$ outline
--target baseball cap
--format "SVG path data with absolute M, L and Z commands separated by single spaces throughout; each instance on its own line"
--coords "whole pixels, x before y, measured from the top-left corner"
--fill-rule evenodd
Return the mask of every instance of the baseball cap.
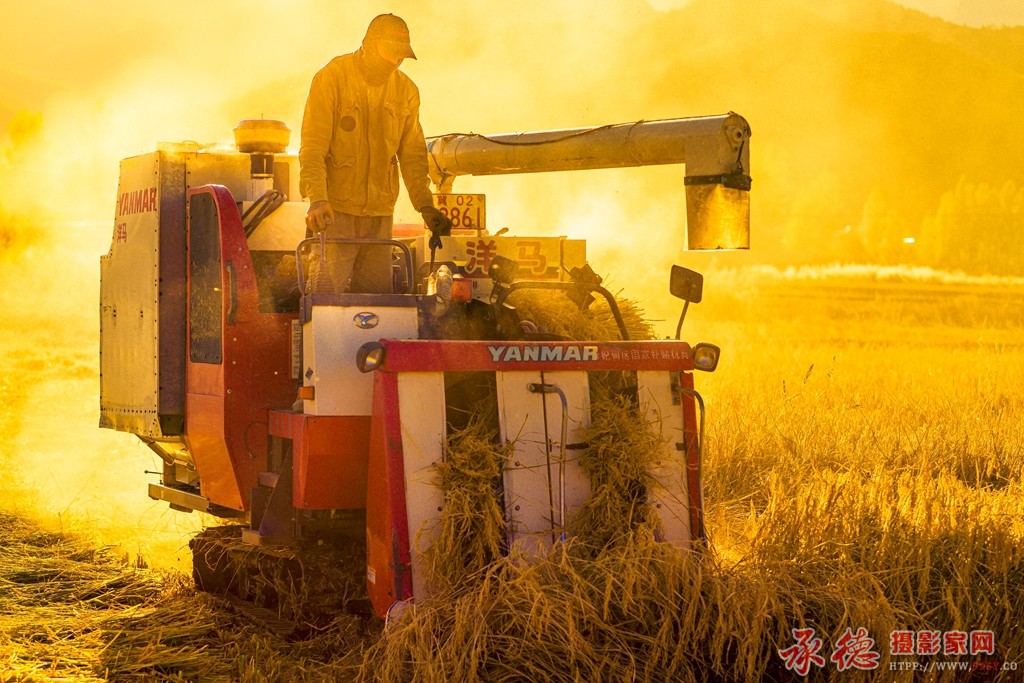
M 374 18 L 370 23 L 363 41 L 371 40 L 376 41 L 381 52 L 394 59 L 407 58 L 417 59 L 411 46 L 409 30 L 405 21 L 393 14 L 382 14 Z

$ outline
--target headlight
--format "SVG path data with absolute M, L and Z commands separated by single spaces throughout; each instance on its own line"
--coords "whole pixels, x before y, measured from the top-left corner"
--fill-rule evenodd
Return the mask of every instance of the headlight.
M 357 352 L 356 363 L 359 370 L 364 373 L 369 373 L 379 368 L 383 363 L 385 355 L 385 348 L 380 342 L 367 342 L 360 347 Z
M 710 372 L 715 370 L 719 361 L 720 349 L 715 345 L 707 343 L 699 343 L 693 349 L 693 358 L 694 368 L 698 370 Z
M 488 270 L 488 275 L 495 284 L 509 285 L 515 280 L 519 266 L 518 262 L 512 259 L 495 254 L 491 261 Z

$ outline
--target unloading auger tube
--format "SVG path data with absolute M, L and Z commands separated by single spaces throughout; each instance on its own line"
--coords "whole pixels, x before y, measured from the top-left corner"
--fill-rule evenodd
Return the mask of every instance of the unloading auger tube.
M 427 139 L 431 178 L 441 192 L 451 192 L 454 179 L 459 176 L 599 169 L 685 163 L 686 169 L 684 181 L 687 211 L 687 248 L 691 250 L 749 249 L 750 126 L 741 115 L 730 113 L 723 115 L 635 122 L 586 128 L 485 135 L 472 133 L 445 135 Z

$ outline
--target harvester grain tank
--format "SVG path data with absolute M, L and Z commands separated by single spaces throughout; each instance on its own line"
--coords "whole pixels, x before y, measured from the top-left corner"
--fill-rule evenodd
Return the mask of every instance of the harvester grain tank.
M 699 471 L 701 429 L 692 371 L 715 369 L 718 347 L 675 340 L 632 340 L 612 296 L 587 264 L 584 240 L 488 232 L 481 195 L 452 194 L 457 176 L 684 163 L 689 249 L 747 248 L 749 240 L 749 128 L 742 116 L 730 115 L 505 135 L 449 135 L 427 140 L 438 208 L 462 217 L 432 262 L 422 226 L 397 226 L 393 248 L 395 294 L 345 292 L 317 282 L 319 262 L 327 254 L 323 240 L 307 238 L 295 155 L 287 152 L 288 130 L 280 121 L 249 121 L 238 124 L 235 148 L 174 144 L 122 161 L 111 249 L 101 260 L 101 426 L 134 433 L 163 460 L 162 477 L 149 486 L 149 495 L 183 512 L 196 510 L 239 521 L 238 529 L 195 541 L 196 578 L 203 586 L 252 593 L 242 580 L 222 577 L 233 543 L 282 560 L 295 576 L 302 575 L 308 545 L 341 553 L 365 568 L 366 595 L 381 617 L 396 605 L 430 595 L 423 562 L 446 502 L 433 470 L 461 416 L 491 397 L 501 443 L 510 444 L 511 454 L 495 490 L 505 509 L 508 549 L 539 553 L 565 534 L 566 520 L 586 500 L 591 488 L 576 454 L 590 419 L 590 376 L 596 372 L 621 372 L 648 418 L 662 425 L 664 452 L 646 495 L 659 515 L 661 539 L 687 550 L 704 538 Z M 559 338 L 519 315 L 509 298 L 522 289 L 567 296 L 585 310 L 596 297 L 605 298 L 617 322 L 618 341 Z M 700 300 L 701 276 L 675 266 L 669 289 L 688 302 Z

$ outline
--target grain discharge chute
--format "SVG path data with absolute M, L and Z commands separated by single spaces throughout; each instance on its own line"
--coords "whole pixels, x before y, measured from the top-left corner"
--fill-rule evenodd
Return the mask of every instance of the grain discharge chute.
M 503 508 L 508 551 L 540 552 L 566 535 L 567 521 L 589 496 L 590 485 L 577 460 L 590 421 L 592 375 L 613 373 L 647 419 L 660 425 L 663 453 L 643 495 L 657 512 L 660 538 L 684 551 L 704 541 L 699 473 L 703 414 L 692 371 L 715 369 L 720 351 L 712 344 L 632 339 L 616 302 L 587 264 L 584 240 L 488 232 L 483 195 L 453 193 L 453 181 L 461 176 L 676 164 L 687 167 L 680 194 L 686 198 L 688 249 L 740 249 L 749 247 L 749 125 L 737 114 L 552 131 L 496 135 L 446 135 L 427 140 L 436 204 L 456 225 L 433 261 L 422 226 L 397 226 L 392 241 L 395 294 L 344 292 L 319 278 L 324 241 L 307 237 L 296 155 L 287 152 L 289 129 L 279 121 L 243 121 L 236 129 L 236 148 L 174 144 L 122 161 L 111 249 L 101 260 L 101 426 L 137 434 L 163 461 L 163 473 L 148 494 L 180 511 L 200 511 L 238 522 L 203 533 L 193 541 L 195 578 L 201 587 L 252 601 L 289 619 L 309 619 L 310 605 L 370 610 L 379 615 L 431 593 L 424 563 L 446 503 L 434 467 L 445 458 L 446 439 L 476 411 L 491 409 L 499 440 L 511 453 L 493 489 Z M 570 299 L 584 313 L 596 299 L 610 309 L 616 340 L 556 336 L 523 315 L 509 300 L 524 289 Z M 325 566 L 346 566 L 355 579 L 342 590 L 328 582 L 305 592 L 302 605 L 281 594 L 272 584 L 313 583 Z M 688 303 L 701 300 L 701 276 L 676 266 L 668 290 Z

